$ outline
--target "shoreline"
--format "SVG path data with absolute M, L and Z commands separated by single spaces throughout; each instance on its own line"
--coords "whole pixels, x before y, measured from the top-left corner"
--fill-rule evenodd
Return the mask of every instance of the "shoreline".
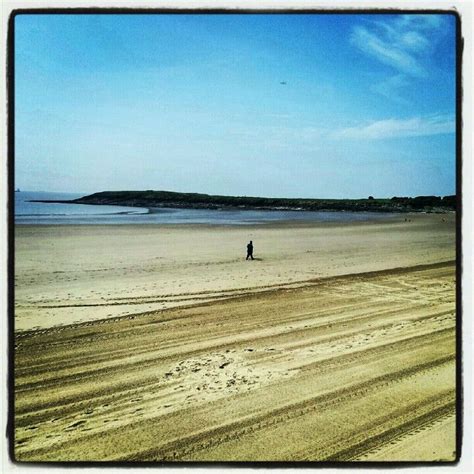
M 82 197 L 77 200 L 28 200 L 27 202 L 55 204 L 106 206 L 128 207 L 140 209 L 147 209 L 150 214 L 157 213 L 162 209 L 185 210 L 238 211 L 295 212 L 330 212 L 379 213 L 393 213 L 397 214 L 416 213 L 434 213 L 439 214 L 452 212 L 456 212 L 455 209 L 448 207 L 430 207 L 417 209 L 411 207 L 389 206 L 384 205 L 380 207 L 366 205 L 368 206 L 327 207 L 311 207 L 305 208 L 301 207 L 281 206 L 251 206 L 201 205 L 189 205 L 189 203 L 168 203 L 161 205 L 155 205 L 151 206 L 145 203 L 138 204 L 126 201 L 122 202 L 93 202 L 81 201 Z
M 384 216 L 380 216 L 381 213 L 377 212 L 370 213 L 365 211 L 316 211 L 319 212 L 331 212 L 358 213 L 371 214 L 371 216 L 363 220 L 324 220 L 286 219 L 255 222 L 231 223 L 212 222 L 202 223 L 196 222 L 164 223 L 150 222 L 132 223 L 128 222 L 106 223 L 76 223 L 72 222 L 58 223 L 20 223 L 14 222 L 14 227 L 105 227 L 109 228 L 122 227 L 154 227 L 175 229 L 184 228 L 206 228 L 210 229 L 229 228 L 244 228 L 272 227 L 276 228 L 303 227 L 307 228 L 360 226 L 375 224 L 383 224 L 407 222 L 408 218 L 419 220 L 425 218 L 430 219 L 431 217 L 452 218 L 456 217 L 456 211 L 436 212 L 398 212 L 388 213 Z M 301 211 L 304 212 L 315 212 L 313 211 Z

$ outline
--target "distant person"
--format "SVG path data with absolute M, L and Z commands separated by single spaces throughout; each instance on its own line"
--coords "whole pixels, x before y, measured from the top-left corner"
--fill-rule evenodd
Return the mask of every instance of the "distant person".
M 253 253 L 253 244 L 251 240 L 248 245 L 247 243 L 247 255 L 246 259 L 247 261 L 250 257 L 251 260 L 254 260 Z

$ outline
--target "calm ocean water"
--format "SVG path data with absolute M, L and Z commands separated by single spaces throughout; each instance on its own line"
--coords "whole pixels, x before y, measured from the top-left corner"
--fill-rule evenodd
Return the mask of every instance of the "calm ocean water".
M 343 212 L 283 211 L 257 211 L 190 209 L 174 209 L 166 208 L 149 210 L 145 208 L 66 204 L 28 202 L 33 199 L 60 200 L 72 200 L 85 194 L 71 193 L 27 192 L 15 192 L 15 224 L 43 224 L 47 225 L 56 224 L 64 225 L 79 224 L 210 224 L 241 225 L 280 221 L 314 221 L 323 222 L 364 221 L 373 220 L 394 216 L 389 213 Z

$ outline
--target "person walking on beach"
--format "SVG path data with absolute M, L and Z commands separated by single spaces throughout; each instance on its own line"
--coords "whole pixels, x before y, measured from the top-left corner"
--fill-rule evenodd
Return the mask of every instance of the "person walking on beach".
M 250 257 L 251 260 L 254 260 L 253 253 L 253 244 L 251 240 L 248 245 L 247 243 L 247 255 L 246 259 L 247 261 Z

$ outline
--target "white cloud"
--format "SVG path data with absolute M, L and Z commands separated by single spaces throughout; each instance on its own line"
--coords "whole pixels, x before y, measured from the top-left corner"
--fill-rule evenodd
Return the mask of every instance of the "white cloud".
M 435 14 L 404 14 L 406 15 L 401 15 L 396 19 L 394 23 L 399 27 L 404 28 L 414 28 L 422 30 L 429 30 L 439 28 L 443 25 L 442 16 Z
M 406 119 L 388 119 L 376 121 L 353 127 L 346 128 L 335 131 L 332 136 L 338 139 L 344 138 L 353 139 L 383 139 L 409 137 L 428 136 L 454 133 L 455 129 L 455 121 L 453 116 L 449 115 L 434 115 L 426 117 L 414 117 Z
M 400 36 L 400 44 L 404 47 L 410 50 L 415 51 L 420 51 L 427 50 L 430 46 L 428 39 L 422 35 L 414 31 L 410 31 L 405 33 Z
M 383 39 L 376 34 L 363 27 L 356 27 L 353 32 L 351 39 L 352 43 L 362 51 L 367 54 L 373 57 L 379 61 L 397 70 L 409 75 L 421 77 L 426 75 L 426 72 L 420 63 L 408 50 L 410 48 L 401 48 Z
M 410 84 L 409 80 L 423 79 L 428 76 L 430 59 L 434 49 L 435 42 L 440 40 L 440 34 L 435 34 L 442 31 L 444 20 L 441 15 L 419 14 L 400 15 L 390 20 L 375 20 L 366 22 L 364 26 L 360 25 L 353 28 L 350 41 L 359 51 L 392 69 L 396 74 L 379 84 L 372 87 L 373 90 L 399 103 L 408 103 L 401 95 L 401 89 Z

